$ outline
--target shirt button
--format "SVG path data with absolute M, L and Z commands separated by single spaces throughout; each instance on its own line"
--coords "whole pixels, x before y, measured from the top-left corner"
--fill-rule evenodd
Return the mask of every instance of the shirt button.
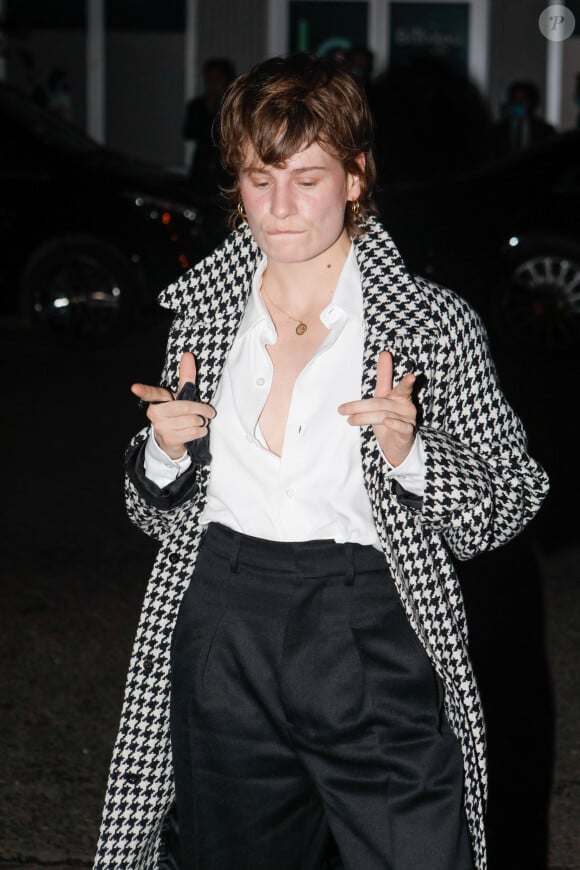
M 288 498 L 293 498 L 295 493 L 295 492 L 294 488 L 288 488 L 285 493 Z
M 262 377 L 261 377 L 256 380 L 256 384 L 259 386 L 263 386 L 265 383 L 265 379 Z

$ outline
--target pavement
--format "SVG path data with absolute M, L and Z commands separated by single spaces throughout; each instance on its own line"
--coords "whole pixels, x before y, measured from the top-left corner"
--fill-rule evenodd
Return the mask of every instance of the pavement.
M 542 569 L 545 580 L 547 619 L 548 654 L 553 682 L 556 714 L 555 721 L 555 757 L 552 792 L 549 813 L 550 837 L 549 866 L 555 870 L 578 870 L 580 866 L 580 684 L 578 662 L 580 646 L 580 546 L 571 545 L 542 559 Z
M 123 451 L 129 436 L 143 424 L 143 417 L 127 389 L 132 380 L 156 380 L 161 365 L 166 323 L 146 326 L 120 344 L 94 350 L 59 346 L 18 329 L 0 326 L 0 358 L 9 374 L 4 386 L 4 516 L 1 546 L 0 723 L 0 868 L 71 870 L 92 865 L 109 760 L 120 712 L 124 679 L 139 610 L 155 548 L 125 517 L 122 499 Z M 557 484 L 543 521 L 532 523 L 530 534 L 490 562 L 474 560 L 475 569 L 466 568 L 465 585 L 474 656 L 486 708 L 490 738 L 492 870 L 580 870 L 580 695 L 578 682 L 580 541 L 566 501 L 569 479 Z M 568 435 L 549 457 L 557 470 L 572 458 Z M 548 440 L 537 434 L 540 449 Z

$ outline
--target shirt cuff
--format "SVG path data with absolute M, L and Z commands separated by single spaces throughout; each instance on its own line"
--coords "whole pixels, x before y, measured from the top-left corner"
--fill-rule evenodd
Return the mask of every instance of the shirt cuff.
M 419 434 L 417 434 L 411 450 L 403 462 L 397 467 L 392 466 L 386 457 L 382 450 L 381 451 L 385 464 L 387 467 L 386 477 L 397 480 L 401 487 L 409 492 L 421 497 L 424 495 L 425 485 L 425 462 L 422 442 Z
M 166 486 L 174 481 L 190 467 L 191 463 L 191 459 L 186 451 L 180 459 L 175 460 L 170 457 L 160 448 L 155 439 L 153 427 L 151 427 L 149 436 L 146 444 L 144 458 L 144 468 L 146 477 L 160 488 Z

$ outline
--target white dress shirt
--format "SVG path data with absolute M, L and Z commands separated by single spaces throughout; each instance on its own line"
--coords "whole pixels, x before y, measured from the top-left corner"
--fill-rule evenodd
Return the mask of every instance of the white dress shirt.
M 215 521 L 246 534 L 271 540 L 296 541 L 323 539 L 380 546 L 364 484 L 360 454 L 360 427 L 350 425 L 337 409 L 340 404 L 361 398 L 363 343 L 363 305 L 361 279 L 352 245 L 331 300 L 319 317 L 329 332 L 312 358 L 296 379 L 290 404 L 281 457 L 269 450 L 257 423 L 272 384 L 273 368 L 266 346 L 277 342 L 276 330 L 259 291 L 266 262 L 265 257 L 254 276 L 251 295 L 212 403 L 217 412 L 210 424 L 210 445 L 212 458 L 206 504 L 200 518 L 203 524 Z M 146 447 L 145 472 L 159 486 L 167 485 L 189 466 L 189 456 L 173 461 L 159 448 L 152 434 Z M 397 478 L 405 489 L 422 496 L 424 487 L 424 466 L 420 437 L 416 438 L 411 454 L 396 469 L 388 464 L 387 476 Z

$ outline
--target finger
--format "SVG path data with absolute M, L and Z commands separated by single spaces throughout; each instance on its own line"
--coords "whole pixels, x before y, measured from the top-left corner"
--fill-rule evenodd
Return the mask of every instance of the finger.
M 180 443 L 186 443 L 191 440 L 199 438 L 208 433 L 208 429 L 207 425 L 200 425 L 200 420 L 199 415 L 196 415 L 194 422 L 190 421 L 188 425 L 183 425 L 171 430 L 171 432 L 166 434 L 171 436 Z
M 208 426 L 193 425 L 186 427 L 180 428 L 164 435 L 155 429 L 156 437 L 160 445 L 164 444 L 172 448 L 178 445 L 181 447 L 208 434 Z
M 193 411 L 195 413 L 200 417 L 203 417 L 206 421 L 213 419 L 216 415 L 216 411 L 214 407 L 206 403 L 194 402 L 187 403 Z
M 377 397 L 387 397 L 393 388 L 393 365 L 392 354 L 388 351 L 383 351 L 378 355 L 377 368 L 377 374 L 376 385 L 374 395 Z
M 400 393 L 396 393 L 394 389 L 388 397 L 377 397 L 370 399 L 364 399 L 348 402 L 338 407 L 338 412 L 342 415 L 349 415 L 375 411 L 392 412 L 396 414 L 415 413 L 415 405 L 408 399 L 411 397 L 405 397 Z
M 156 406 L 153 412 L 165 417 L 172 417 L 203 416 L 208 419 L 212 419 L 216 415 L 216 411 L 211 405 L 204 403 L 185 400 L 181 400 L 174 403 L 168 403 Z
M 143 403 L 162 402 L 172 401 L 173 397 L 170 391 L 164 388 L 156 386 L 152 386 L 138 383 L 131 384 L 131 392 L 140 399 Z
M 347 422 L 351 425 L 383 425 L 389 427 L 392 422 L 401 423 L 409 426 L 413 428 L 416 423 L 414 416 L 394 413 L 377 410 L 373 412 L 368 412 L 352 415 L 347 418 Z
M 411 373 L 407 373 L 401 380 L 393 390 L 389 398 L 412 399 L 413 388 L 416 378 L 415 374 Z
M 159 410 L 161 406 L 150 404 L 146 414 L 152 424 L 157 436 L 167 443 L 173 445 L 187 443 L 192 432 L 198 433 L 202 429 L 206 430 L 208 425 L 208 419 L 198 413 L 193 413 L 177 416 L 162 416 Z M 170 407 L 175 407 L 173 402 Z
M 338 408 L 338 412 L 342 415 L 352 415 L 369 411 L 386 410 L 386 405 L 387 399 L 384 397 L 377 397 L 372 399 L 366 399 L 356 400 L 342 404 Z
M 186 401 L 182 400 L 177 402 L 168 402 L 160 404 L 152 403 L 147 410 L 147 417 L 156 425 L 166 425 L 172 428 L 200 425 L 200 420 L 204 426 L 206 421 L 212 420 L 216 413 L 213 407 L 204 403 Z
M 179 367 L 179 386 L 178 391 L 182 389 L 183 385 L 187 382 L 196 383 L 196 367 L 194 355 L 190 352 L 186 352 L 182 355 Z

